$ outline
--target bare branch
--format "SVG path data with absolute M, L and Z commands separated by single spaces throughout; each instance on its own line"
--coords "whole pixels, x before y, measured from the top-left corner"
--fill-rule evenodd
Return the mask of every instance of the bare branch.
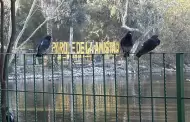
M 160 24 L 164 22 L 163 18 L 159 19 L 157 22 L 159 23 L 155 24 L 149 28 L 148 27 L 147 31 L 145 30 L 144 34 L 141 36 L 136 40 L 134 45 L 131 51 L 133 57 L 134 55 L 134 54 L 136 51 L 140 43 L 140 39 L 141 40 L 146 36 L 147 36 L 152 29 L 159 27 Z M 169 6 L 167 6 L 162 13 L 162 15 L 171 7 Z
M 136 40 L 134 45 L 131 51 L 132 55 L 134 55 L 135 51 L 136 53 L 137 48 L 140 43 L 140 39 L 141 40 L 146 36 L 148 35 L 151 30 L 159 26 L 162 22 L 161 20 L 159 23 L 158 23 L 153 26 L 152 26 L 148 29 L 147 30 L 145 33 Z
M 40 24 L 33 32 L 19 47 L 18 46 L 16 50 L 17 50 L 24 46 L 36 32 L 48 21 L 55 18 L 54 16 L 54 18 L 46 19 L 43 21 L 44 22 Z
M 33 11 L 37 2 L 37 0 L 34 0 L 31 7 L 27 17 L 26 18 L 25 22 L 22 29 L 18 35 L 15 41 L 15 43 L 13 48 L 14 50 L 17 46 L 20 39 L 24 32 L 31 17 Z
M 20 46 L 13 50 L 13 52 L 16 52 L 27 43 L 34 34 L 43 26 L 46 22 L 50 20 L 51 19 L 45 19 L 47 20 L 43 20 L 45 21 L 39 25 L 27 39 L 23 42 Z M 9 61 L 9 66 L 12 61 L 13 59 L 13 56 L 12 56 Z M 53 17 L 52 19 L 54 19 Z
M 121 19 L 122 23 L 122 28 L 124 28 L 128 30 L 128 31 L 132 31 L 141 32 L 142 33 L 139 29 L 135 28 L 131 28 L 126 25 L 127 16 L 128 10 L 128 6 L 129 2 L 130 1 L 126 0 L 125 5 L 124 14 L 122 16 L 122 21 Z
M 125 25 L 122 25 L 122 28 L 124 28 L 128 30 L 129 31 L 134 31 L 142 33 L 139 29 L 135 28 L 131 28 Z
M 126 1 L 125 6 L 124 13 L 122 17 L 122 26 L 125 26 L 125 22 L 127 18 L 128 8 L 129 1 L 127 0 Z
M 40 28 L 48 21 L 56 18 L 56 16 L 51 18 L 47 18 L 43 21 L 44 22 L 40 24 L 33 32 L 20 46 L 15 50 L 18 50 L 19 49 L 29 41 L 29 40 Z M 55 9 L 53 13 L 54 13 L 60 8 L 63 3 L 63 0 L 62 3 Z
M 178 33 L 175 38 L 177 40 L 180 34 L 184 31 L 185 31 L 185 27 L 183 27 Z
M 56 18 L 56 15 L 55 17 L 49 18 L 47 18 L 38 26 L 26 40 L 21 44 L 19 45 L 21 46 L 19 46 L 12 51 L 15 52 L 16 52 L 27 43 L 30 39 L 42 26 L 48 21 Z M 54 13 L 62 6 L 63 2 L 63 1 L 58 5 L 60 6 L 56 6 L 58 7 L 53 11 Z M 13 54 L 10 58 L 9 62 L 9 66 L 12 61 L 14 57 L 13 58 Z

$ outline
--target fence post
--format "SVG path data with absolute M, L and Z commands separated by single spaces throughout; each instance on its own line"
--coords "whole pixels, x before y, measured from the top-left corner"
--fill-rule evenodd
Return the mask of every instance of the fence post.
M 184 63 L 184 57 L 183 53 L 177 53 L 176 56 L 176 79 L 177 95 L 177 112 L 178 122 L 185 122 L 185 117 L 184 102 L 184 73 L 183 69 Z

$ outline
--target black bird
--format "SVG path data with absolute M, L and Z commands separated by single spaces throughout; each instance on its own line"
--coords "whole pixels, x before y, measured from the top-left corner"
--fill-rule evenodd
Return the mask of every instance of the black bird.
M 140 49 L 136 54 L 137 57 L 139 58 L 143 55 L 153 50 L 160 44 L 160 40 L 158 39 L 158 35 L 153 35 L 153 36 L 143 43 L 142 47 Z
M 127 57 L 125 56 L 129 57 L 129 54 L 133 46 L 132 34 L 131 31 L 127 31 L 129 32 L 121 39 L 120 44 L 122 51 L 123 49 L 124 57 Z
M 9 112 L 9 110 L 7 106 L 6 108 L 6 121 L 8 122 L 16 122 L 14 121 L 14 117 L 13 113 Z M 8 121 L 8 120 L 9 120 L 10 121 Z
M 41 42 L 38 47 L 38 51 L 37 52 L 36 57 L 41 57 L 47 50 L 50 46 L 51 42 L 51 37 L 52 36 L 48 35 L 46 37 L 41 40 Z

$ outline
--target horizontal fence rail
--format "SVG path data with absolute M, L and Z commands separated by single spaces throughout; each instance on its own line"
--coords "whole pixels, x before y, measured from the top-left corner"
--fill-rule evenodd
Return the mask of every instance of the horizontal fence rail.
M 190 82 L 190 77 L 189 73 L 190 69 L 190 59 L 189 61 L 190 54 L 186 53 L 150 53 L 138 58 L 131 56 L 123 59 L 122 54 L 92 54 L 87 56 L 86 54 L 69 54 L 69 56 L 65 54 L 47 54 L 40 57 L 36 57 L 36 54 L 6 54 L 9 56 L 15 56 L 8 68 L 7 73 L 6 89 L 0 89 L 6 91 L 7 105 L 9 111 L 13 113 L 16 122 L 90 122 L 131 122 L 135 121 L 140 122 L 154 121 L 165 122 L 184 122 L 189 120 L 190 112 L 190 106 L 189 102 L 190 98 L 189 92 Z

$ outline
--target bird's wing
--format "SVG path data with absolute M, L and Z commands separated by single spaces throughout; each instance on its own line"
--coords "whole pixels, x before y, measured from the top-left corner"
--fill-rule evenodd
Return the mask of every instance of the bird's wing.
M 50 42 L 48 40 L 44 39 L 44 41 L 43 39 L 39 46 L 39 48 L 48 49 L 50 45 Z
M 48 48 L 49 48 L 50 44 L 50 40 L 49 42 L 46 38 L 43 42 L 43 45 Z
M 38 41 L 41 43 L 38 43 L 38 47 L 37 47 L 39 51 L 39 47 L 40 49 L 43 44 L 43 40 Z
M 44 40 L 41 40 L 41 42 L 38 47 L 38 53 L 43 53 L 48 47 L 47 48 L 46 44 Z
M 121 41 L 121 46 L 132 46 L 133 45 L 133 41 L 131 36 L 126 36 L 122 38 Z
M 153 50 L 154 49 L 156 45 L 154 44 L 154 40 L 150 39 L 149 39 L 143 43 L 143 48 L 147 49 L 148 50 Z
M 143 45 L 144 47 L 149 46 L 152 40 L 150 39 L 149 39 L 143 43 Z
M 42 39 L 40 45 L 43 45 L 44 43 L 44 41 Z

